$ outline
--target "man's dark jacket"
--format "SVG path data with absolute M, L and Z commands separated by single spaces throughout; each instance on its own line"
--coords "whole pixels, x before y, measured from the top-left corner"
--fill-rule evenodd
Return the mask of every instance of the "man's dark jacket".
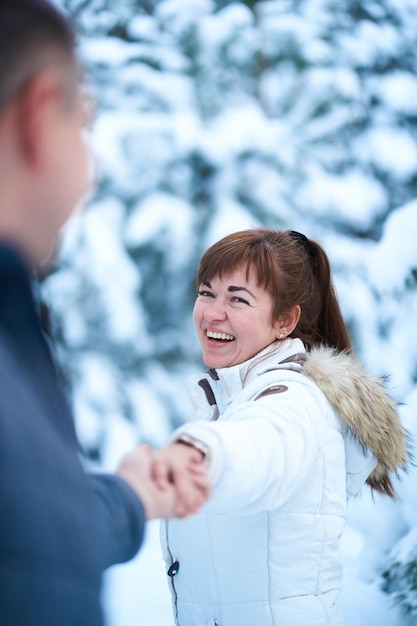
M 102 570 L 109 565 L 130 559 L 142 543 L 145 520 L 143 506 L 126 482 L 116 476 L 86 474 L 80 463 L 72 418 L 57 380 L 56 371 L 37 319 L 28 270 L 19 255 L 7 246 L 0 245 L 0 626 L 98 626 L 102 624 L 99 596 Z

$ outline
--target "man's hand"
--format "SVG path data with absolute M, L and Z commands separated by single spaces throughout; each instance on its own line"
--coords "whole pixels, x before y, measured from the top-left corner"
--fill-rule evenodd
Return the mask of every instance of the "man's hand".
M 145 444 L 141 444 L 124 456 L 116 473 L 131 486 L 141 500 L 145 508 L 147 519 L 178 517 L 185 517 L 196 512 L 208 499 L 210 492 L 210 483 L 203 463 L 201 454 L 197 450 L 176 444 L 155 452 Z M 177 448 L 184 448 L 179 454 Z
M 159 488 L 166 489 L 168 485 L 174 487 L 176 500 L 175 515 L 181 518 L 196 512 L 209 498 L 211 487 L 203 457 L 200 451 L 191 446 L 177 442 L 153 453 L 153 475 Z

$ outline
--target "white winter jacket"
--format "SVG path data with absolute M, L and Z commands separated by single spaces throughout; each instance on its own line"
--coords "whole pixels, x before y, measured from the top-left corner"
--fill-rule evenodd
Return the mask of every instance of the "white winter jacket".
M 335 626 L 342 623 L 336 607 L 342 576 L 340 540 L 345 522 L 347 496 L 358 492 L 373 470 L 377 488 L 382 487 L 388 470 L 395 470 L 407 461 L 405 437 L 393 406 L 378 381 L 366 378 L 365 397 L 359 400 L 356 396 L 364 375 L 348 356 L 337 355 L 326 349 L 307 354 L 300 340 L 288 339 L 267 349 L 249 361 L 237 366 L 216 370 L 194 379 L 197 420 L 185 425 L 175 433 L 174 439 L 185 435 L 210 449 L 209 461 L 214 495 L 200 513 L 186 520 L 173 520 L 161 526 L 162 542 L 173 600 L 176 623 L 181 626 Z M 380 410 L 383 404 L 383 424 L 373 427 L 374 415 L 363 413 L 373 401 L 369 394 L 371 386 Z M 380 458 L 381 431 L 390 448 L 393 427 L 396 445 Z M 377 445 L 367 432 L 374 429 Z M 362 432 L 361 420 L 366 422 L 364 438 Z M 330 401 L 320 387 L 326 387 Z

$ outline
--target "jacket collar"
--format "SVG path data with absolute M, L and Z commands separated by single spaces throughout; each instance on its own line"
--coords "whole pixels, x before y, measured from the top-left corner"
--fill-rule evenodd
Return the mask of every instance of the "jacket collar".
M 219 412 L 223 412 L 237 394 L 250 382 L 269 369 L 273 369 L 283 361 L 296 354 L 305 352 L 304 344 L 298 339 L 287 338 L 283 341 L 275 342 L 261 351 L 245 362 L 226 368 L 212 369 L 204 374 L 197 374 L 190 377 L 191 383 L 191 401 L 199 419 L 217 419 Z
M 240 364 L 227 368 L 220 368 L 215 370 L 218 379 L 226 391 L 232 395 L 237 391 L 241 390 L 257 376 L 274 366 L 294 355 L 298 353 L 304 353 L 305 349 L 304 345 L 300 339 L 287 338 L 283 341 L 277 341 L 265 348 L 248 360 Z

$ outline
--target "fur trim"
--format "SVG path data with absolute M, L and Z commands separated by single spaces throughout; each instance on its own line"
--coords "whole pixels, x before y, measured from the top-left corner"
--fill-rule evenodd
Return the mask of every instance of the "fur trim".
M 407 434 L 401 424 L 396 405 L 383 387 L 383 379 L 369 376 L 352 356 L 346 353 L 339 353 L 328 347 L 313 348 L 306 356 L 302 370 L 303 374 L 315 382 L 325 395 L 338 413 L 348 429 L 362 444 L 370 449 L 378 460 L 377 466 L 367 480 L 368 486 L 382 493 L 395 498 L 395 493 L 389 473 L 397 475 L 400 469 L 405 469 L 410 459 L 408 449 Z

